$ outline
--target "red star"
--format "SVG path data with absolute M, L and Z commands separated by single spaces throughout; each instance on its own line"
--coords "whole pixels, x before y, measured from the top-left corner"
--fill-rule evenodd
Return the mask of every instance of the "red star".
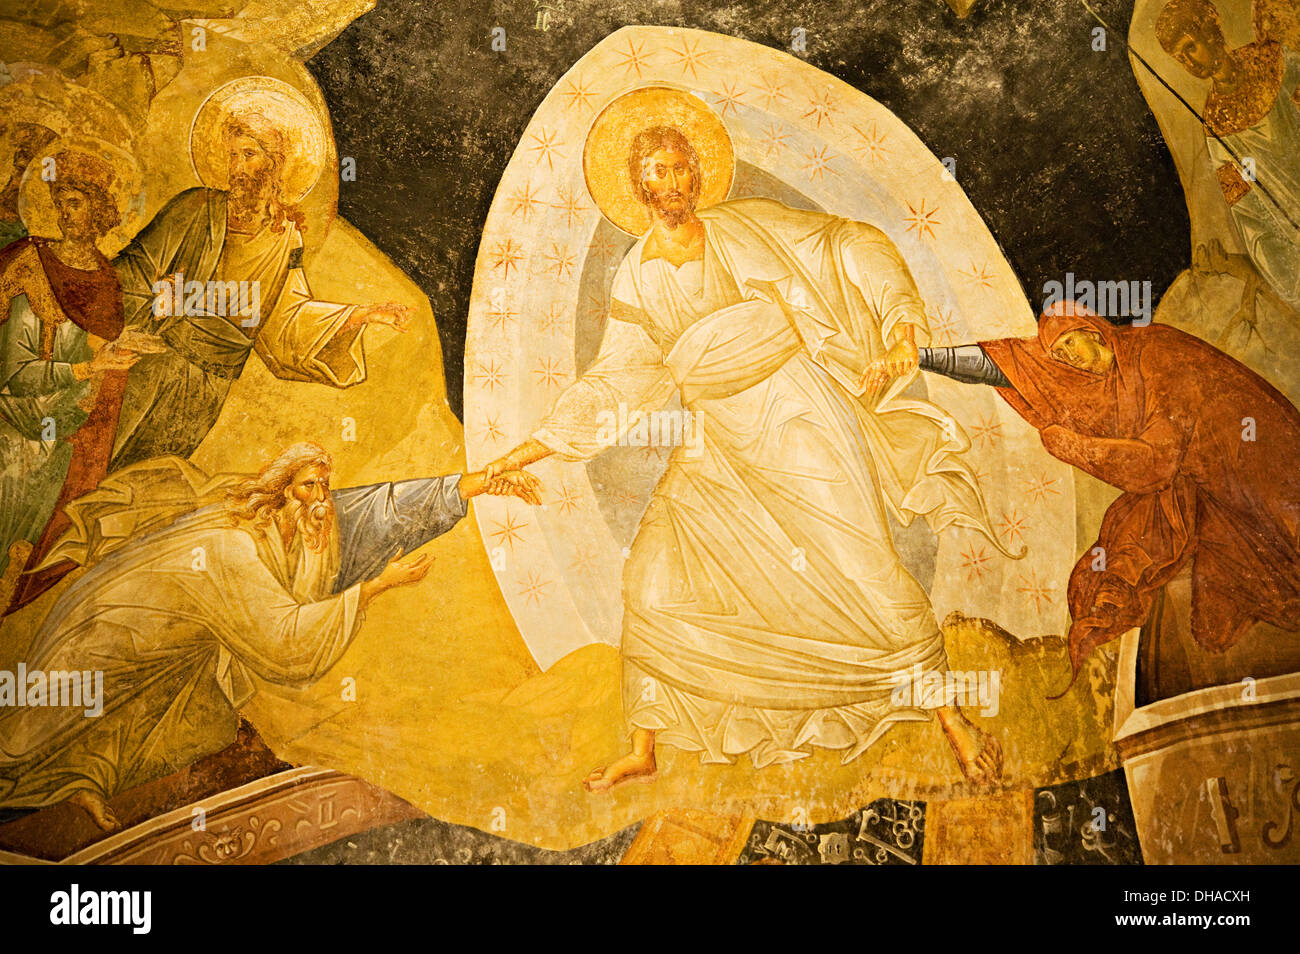
M 561 369 L 559 359 L 547 357 L 539 360 L 539 368 L 534 371 L 539 377 L 542 384 L 549 388 L 561 386 L 565 375 Z
M 715 91 L 714 95 L 718 97 L 720 102 L 719 113 L 725 119 L 728 110 L 738 110 L 743 94 L 739 89 L 738 81 L 730 84 L 724 83 L 721 91 Z
M 557 132 L 548 132 L 544 127 L 537 133 L 529 134 L 536 144 L 528 148 L 539 153 L 538 162 L 545 160 L 548 168 L 553 171 L 555 158 L 558 158 L 559 144 Z
M 936 310 L 931 315 L 931 331 L 936 343 L 941 344 L 951 344 L 955 333 L 955 320 L 950 310 L 943 312 Z
M 539 606 L 546 587 L 550 585 L 552 581 L 542 579 L 541 576 L 530 570 L 526 580 L 518 580 L 520 588 L 519 595 L 525 598 L 527 602 L 535 606 Z
M 760 95 L 765 101 L 765 108 L 770 110 L 773 103 L 779 99 L 789 99 L 784 92 L 784 86 L 776 82 L 775 78 L 765 75 L 760 83 L 755 85 Z
M 838 112 L 839 107 L 835 104 L 832 92 L 828 88 L 818 97 L 809 99 L 810 109 L 803 114 L 803 118 L 815 118 L 815 128 L 819 129 L 824 119 L 828 125 L 833 125 L 832 117 L 833 113 Z
M 971 428 L 975 441 L 982 443 L 986 441 L 990 447 L 994 447 L 1001 436 L 1000 431 L 1002 424 L 996 421 L 996 414 L 991 412 L 986 419 L 982 414 L 978 424 Z
M 577 509 L 580 505 L 580 501 L 578 495 L 564 484 L 561 484 L 556 496 L 556 502 L 562 515 L 566 515 Z
M 503 385 L 506 376 L 503 369 L 497 364 L 496 359 L 489 359 L 487 364 L 479 363 L 480 371 L 475 380 L 482 382 L 481 386 L 488 391 L 494 393 L 496 387 Z
M 978 266 L 972 261 L 969 270 L 962 270 L 958 273 L 969 279 L 978 287 L 990 290 L 993 286 L 993 276 L 988 270 L 987 264 L 982 264 Z
M 505 436 L 498 424 L 499 415 L 496 417 L 488 417 L 483 431 L 484 439 L 492 443 L 497 443 Z
M 517 319 L 517 313 L 510 309 L 503 306 L 501 307 L 495 307 L 489 311 L 488 320 L 489 324 L 497 329 L 499 333 L 505 334 L 507 329 L 507 325 Z
M 526 223 L 538 207 L 545 204 L 538 197 L 540 190 L 534 191 L 530 182 L 512 192 L 509 201 L 513 203 L 512 214 L 520 216 Z
M 909 202 L 907 204 L 910 214 L 903 218 L 910 223 L 906 231 L 910 232 L 916 230 L 919 237 L 934 237 L 934 226 L 943 224 L 933 217 L 938 213 L 937 207 L 926 210 L 926 200 L 922 199 L 919 208 L 915 207 Z
M 1036 612 L 1042 613 L 1042 604 L 1051 602 L 1054 589 L 1039 580 L 1036 570 L 1031 569 L 1028 574 L 1022 574 L 1019 579 L 1021 585 L 1017 587 L 1017 591 L 1027 595 L 1034 605 Z
M 809 153 L 805 157 L 808 161 L 804 168 L 809 176 L 810 182 L 824 177 L 824 173 L 828 171 L 838 174 L 836 170 L 831 167 L 830 163 L 833 156 L 827 154 L 829 147 L 823 145 L 820 150 L 815 150 Z
M 616 51 L 618 55 L 624 58 L 621 64 L 625 70 L 625 78 L 635 71 L 638 78 L 642 75 L 641 70 L 653 54 L 643 54 L 645 40 L 638 46 L 633 46 L 631 38 L 628 37 L 628 52 Z
M 613 495 L 616 501 L 625 506 L 630 506 L 635 505 L 641 502 L 641 498 L 636 492 L 626 488 L 622 488 Z
M 574 560 L 570 563 L 570 568 L 578 571 L 584 574 L 588 574 L 595 564 L 596 558 L 595 554 L 588 545 L 583 545 L 575 554 Z
M 678 58 L 678 64 L 682 69 L 682 73 L 684 77 L 688 69 L 694 78 L 698 80 L 697 66 L 702 65 L 705 58 L 711 55 L 711 51 L 701 51 L 699 47 L 701 42 L 697 37 L 694 47 L 690 46 L 688 37 L 683 37 L 681 50 L 667 50 L 669 54 Z
M 572 228 L 575 219 L 581 220 L 581 214 L 589 208 L 582 202 L 580 193 L 573 189 L 559 191 L 560 202 L 553 204 L 553 207 L 559 209 L 565 213 L 567 227 Z
M 503 270 L 505 278 L 509 279 L 510 269 L 518 267 L 518 263 L 523 256 L 521 247 L 515 244 L 512 239 L 508 238 L 501 242 L 497 242 L 491 254 L 494 258 L 492 268 Z
M 1035 503 L 1041 503 L 1050 495 L 1059 495 L 1060 491 L 1053 486 L 1060 481 L 1060 478 L 1049 478 L 1045 473 L 1035 478 L 1030 478 L 1026 483 L 1026 493 Z
M 551 250 L 546 256 L 547 261 L 550 262 L 550 266 L 555 272 L 557 278 L 571 277 L 576 264 L 576 255 L 569 250 L 568 246 L 562 246 L 556 243 L 552 243 Z
M 862 141 L 857 144 L 855 151 L 863 158 L 875 163 L 888 155 L 889 150 L 884 144 L 887 138 L 885 134 L 879 132 L 875 121 L 873 119 L 867 132 L 855 125 L 852 127 L 858 134 Z
M 579 112 L 587 108 L 591 108 L 590 100 L 595 98 L 591 85 L 583 83 L 581 78 L 568 80 L 568 88 L 562 93 L 569 98 L 568 108 L 572 110 L 576 107 Z
M 789 135 L 780 124 L 773 122 L 764 131 L 763 140 L 766 144 L 765 156 L 774 152 L 786 148 Z
M 540 330 L 546 333 L 554 333 L 562 330 L 568 313 L 560 303 L 552 303 L 539 322 Z
M 983 573 L 988 569 L 986 565 L 990 558 L 985 548 L 981 546 L 977 554 L 974 549 L 974 544 L 970 544 L 966 551 L 962 551 L 962 567 L 967 570 L 967 579 L 982 581 Z
M 1023 542 L 1023 533 L 1029 529 L 1027 519 L 1019 515 L 1017 510 L 1013 508 L 1009 515 L 1005 510 L 1002 514 L 1001 530 L 1009 543 Z
M 521 530 L 529 525 L 526 521 L 518 520 L 511 511 L 507 508 L 505 521 L 493 521 L 494 526 L 498 529 L 491 531 L 491 535 L 497 539 L 498 545 L 507 545 L 510 549 L 512 556 L 514 543 L 522 540 Z

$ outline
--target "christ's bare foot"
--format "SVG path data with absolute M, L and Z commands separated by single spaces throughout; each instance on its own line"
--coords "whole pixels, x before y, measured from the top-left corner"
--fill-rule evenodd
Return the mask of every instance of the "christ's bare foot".
M 631 753 L 620 758 L 603 768 L 593 770 L 583 780 L 583 786 L 590 792 L 605 792 L 621 782 L 633 780 L 650 783 L 657 777 L 657 767 L 653 751 L 645 754 Z
M 950 706 L 939 709 L 940 721 L 964 774 L 969 781 L 983 785 L 992 785 L 1002 778 L 1002 749 L 996 738 L 972 724 L 956 706 Z
M 103 796 L 96 792 L 83 789 L 70 796 L 66 801 L 85 810 L 102 830 L 109 832 L 119 830 L 121 824 Z

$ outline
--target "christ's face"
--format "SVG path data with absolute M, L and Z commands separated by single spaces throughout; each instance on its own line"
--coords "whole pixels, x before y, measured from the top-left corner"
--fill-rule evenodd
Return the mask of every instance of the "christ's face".
M 1189 25 L 1168 51 L 1188 72 L 1199 79 L 1207 79 L 1215 75 L 1222 67 L 1226 53 L 1226 45 L 1222 34 L 1210 24 Z
M 688 157 L 673 147 L 663 147 L 650 154 L 643 162 L 642 183 L 652 210 L 664 218 L 682 220 L 694 211 L 697 188 Z
M 228 176 L 229 189 L 233 192 L 246 195 L 255 195 L 259 193 L 263 184 L 269 180 L 273 164 L 271 158 L 261 146 L 253 138 L 243 135 L 234 135 L 227 138 Z
M 1077 369 L 1100 375 L 1106 374 L 1112 368 L 1114 353 L 1106 346 L 1097 332 L 1083 329 L 1074 329 L 1060 336 L 1052 347 L 1051 354 L 1054 359 Z

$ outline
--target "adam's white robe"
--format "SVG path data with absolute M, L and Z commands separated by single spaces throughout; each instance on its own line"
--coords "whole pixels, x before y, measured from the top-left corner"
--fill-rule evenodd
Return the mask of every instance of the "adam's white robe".
M 239 723 L 236 708 L 254 692 L 250 673 L 275 683 L 306 684 L 321 676 L 337 661 L 356 634 L 361 619 L 358 584 L 334 596 L 330 591 L 337 569 L 336 548 L 318 556 L 296 546 L 286 553 L 278 533 L 246 523 L 233 527 L 225 507 L 218 503 L 183 518 L 174 525 L 110 554 L 58 601 L 36 636 L 27 658 L 28 670 L 100 670 L 104 673 L 103 714 L 87 718 L 81 708 L 22 708 L 6 710 L 0 724 L 0 805 L 38 808 L 86 787 L 108 796 L 173 771 L 233 741 Z
M 616 438 L 602 422 L 661 408 L 676 391 L 704 434 L 702 455 L 677 447 L 641 521 L 624 573 L 624 708 L 631 726 L 657 730 L 659 740 L 721 763 L 748 751 L 757 766 L 804 757 L 812 744 L 845 750 L 845 762 L 859 755 L 894 722 L 926 718 L 924 711 L 890 706 L 897 674 L 946 669 L 943 639 L 922 586 L 906 571 L 890 537 L 886 507 L 904 524 L 923 513 L 936 531 L 954 524 L 982 530 L 994 541 L 974 479 L 957 455 L 970 445 L 954 421 L 934 406 L 897 397 L 907 382 L 896 381 L 873 406 L 863 403 L 857 381 L 868 364 L 886 351 L 896 323 L 912 323 L 925 339 L 925 310 L 902 257 L 884 234 L 871 226 L 819 213 L 797 211 L 770 200 L 749 198 L 700 211 L 707 238 L 704 260 L 675 267 L 661 258 L 642 263 L 644 237 L 631 248 L 615 277 L 611 310 L 598 357 L 563 394 L 533 436 L 567 460 L 590 459 Z

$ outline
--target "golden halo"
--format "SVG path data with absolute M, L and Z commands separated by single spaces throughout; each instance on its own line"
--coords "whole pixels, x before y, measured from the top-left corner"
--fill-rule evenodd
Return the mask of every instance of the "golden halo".
M 697 151 L 700 160 L 703 184 L 697 207 L 703 208 L 725 200 L 734 178 L 735 159 L 732 140 L 721 118 L 699 98 L 682 90 L 661 86 L 647 86 L 624 94 L 607 105 L 594 121 L 584 146 L 583 169 L 588 189 L 595 203 L 610 222 L 630 235 L 641 236 L 650 228 L 650 212 L 635 194 L 628 167 L 628 154 L 633 138 L 645 128 L 664 125 L 677 127 Z
M 108 194 L 121 216 L 121 223 L 98 241 L 101 251 L 110 255 L 124 247 L 136 230 L 143 213 L 143 197 L 140 167 L 128 152 L 106 141 L 89 138 L 69 138 L 55 141 L 38 154 L 27 167 L 19 186 L 18 210 L 20 218 L 30 235 L 58 238 L 61 234 L 49 183 L 43 176 L 48 158 L 53 158 L 54 181 L 58 181 L 60 170 L 79 169 L 78 154 L 98 161 L 94 167 L 112 170 L 106 180 L 96 172 L 90 179 Z
M 228 184 L 228 162 L 220 135 L 221 125 L 229 115 L 259 114 L 279 131 L 283 137 L 286 152 L 282 175 L 282 197 L 291 204 L 299 203 L 314 187 L 324 167 L 327 155 L 326 124 L 318 111 L 302 93 L 285 82 L 266 76 L 247 76 L 228 82 L 211 93 L 196 113 L 190 135 L 190 153 L 194 169 L 201 182 L 209 188 L 225 190 Z

